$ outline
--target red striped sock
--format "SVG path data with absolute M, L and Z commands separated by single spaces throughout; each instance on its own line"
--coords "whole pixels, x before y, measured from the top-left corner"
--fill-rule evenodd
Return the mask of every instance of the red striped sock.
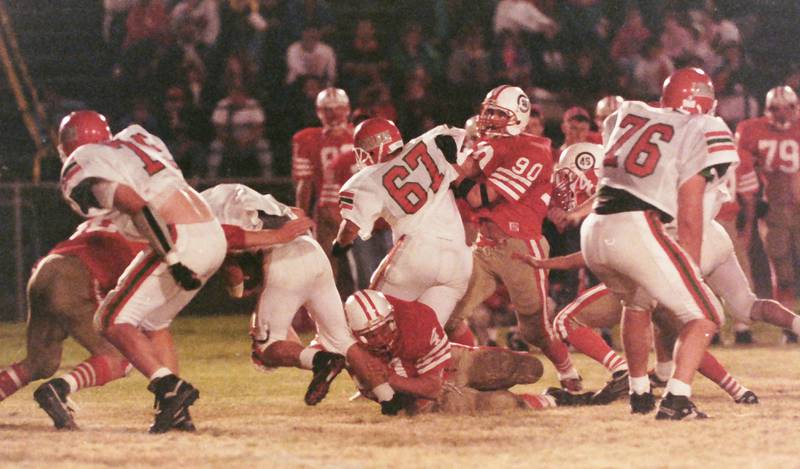
M 21 361 L 5 369 L 0 372 L 0 401 L 2 401 L 13 394 L 18 390 L 26 385 L 30 382 L 30 374 Z
M 128 363 L 123 361 L 119 363 L 106 357 L 101 355 L 91 357 L 77 366 L 62 378 L 70 385 L 71 392 L 75 392 L 84 388 L 96 386 L 101 386 L 111 381 L 125 376 Z
M 553 397 L 547 395 L 525 394 L 519 394 L 519 397 L 532 409 L 541 409 L 548 408 L 557 407 L 556 403 Z
M 698 371 L 719 386 L 733 398 L 737 399 L 748 390 L 739 384 L 737 380 L 732 377 L 725 369 L 721 363 L 710 353 L 706 351 L 698 369 Z
M 560 374 L 566 373 L 573 369 L 573 365 L 570 358 L 567 346 L 561 341 L 557 339 L 551 339 L 547 345 L 547 346 L 542 349 L 543 354 L 552 362 Z
M 623 369 L 627 369 L 627 363 L 624 358 L 611 349 L 601 336 L 588 327 L 569 327 L 567 341 L 580 352 L 600 363 L 612 373 Z

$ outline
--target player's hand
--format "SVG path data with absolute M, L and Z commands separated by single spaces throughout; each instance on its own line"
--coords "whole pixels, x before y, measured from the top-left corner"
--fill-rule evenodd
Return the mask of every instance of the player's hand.
M 172 276 L 181 288 L 188 291 L 194 290 L 199 288 L 203 285 L 201 281 L 194 272 L 183 264 L 179 262 L 168 266 L 168 268 Z
M 352 244 L 344 245 L 340 244 L 338 241 L 334 241 L 331 250 L 331 255 L 336 258 L 343 257 L 352 246 Z
M 393 416 L 398 414 L 400 410 L 402 410 L 404 406 L 404 400 L 401 393 L 395 393 L 392 399 L 388 401 L 380 401 L 381 409 L 381 414 L 384 415 Z
M 276 230 L 275 235 L 276 242 L 279 244 L 287 243 L 304 234 L 314 228 L 314 222 L 309 218 L 305 216 L 286 222 L 283 226 Z

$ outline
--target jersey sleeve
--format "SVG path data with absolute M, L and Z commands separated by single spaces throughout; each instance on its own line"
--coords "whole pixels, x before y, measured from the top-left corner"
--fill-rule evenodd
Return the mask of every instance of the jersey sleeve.
M 368 181 L 367 175 L 362 171 L 351 178 L 342 188 L 339 193 L 339 206 L 342 218 L 351 222 L 358 226 L 359 230 L 358 234 L 364 240 L 370 239 L 376 220 L 382 216 L 382 195 L 376 186 Z
M 77 151 L 65 162 L 61 172 L 60 187 L 62 194 L 74 211 L 84 217 L 104 216 L 110 213 L 112 209 L 102 207 L 92 191 L 92 186 L 95 181 L 100 180 L 128 184 L 130 184 L 112 165 L 103 148 L 97 145 L 85 145 Z
M 737 168 L 736 177 L 736 192 L 742 194 L 747 194 L 756 192 L 759 188 L 758 176 L 755 171 L 754 164 L 754 158 L 749 136 L 749 132 L 747 132 L 747 121 L 738 123 L 734 140 L 737 148 L 740 164 Z
M 690 145 L 684 161 L 679 170 L 680 174 L 679 185 L 706 168 L 722 164 L 738 165 L 739 159 L 732 133 L 722 119 L 705 115 L 702 123 L 701 130 L 693 135 L 693 140 Z
M 304 137 L 306 134 L 299 132 L 292 138 L 292 177 L 294 181 L 304 180 L 312 177 L 314 173 L 314 167 L 313 162 L 308 153 L 308 145 Z

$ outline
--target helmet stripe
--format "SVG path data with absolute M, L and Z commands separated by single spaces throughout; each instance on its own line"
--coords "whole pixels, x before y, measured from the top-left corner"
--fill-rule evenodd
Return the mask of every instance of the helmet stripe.
M 509 85 L 502 85 L 496 88 L 495 89 L 491 99 L 496 100 L 501 92 L 510 87 Z
M 372 321 L 373 319 L 366 305 L 362 299 L 360 298 L 359 294 L 363 295 L 363 293 L 361 292 L 355 292 L 354 296 L 362 309 L 368 321 Z

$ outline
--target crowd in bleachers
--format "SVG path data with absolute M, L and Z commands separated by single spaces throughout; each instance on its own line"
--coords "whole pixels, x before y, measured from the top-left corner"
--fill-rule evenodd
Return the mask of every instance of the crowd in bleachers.
M 308 0 L 104 0 L 103 35 L 115 57 L 111 70 L 119 108 L 104 110 L 114 118 L 114 129 L 136 121 L 164 139 L 188 176 L 264 176 L 289 174 L 289 141 L 293 132 L 317 123 L 312 101 L 320 89 L 331 84 L 346 89 L 357 112 L 395 119 L 404 135 L 413 136 L 442 121 L 459 125 L 474 112 L 484 93 L 497 83 L 508 82 L 522 86 L 541 107 L 547 125 L 545 133 L 559 143 L 562 137 L 557 125 L 563 110 L 577 104 L 591 110 L 597 99 L 608 94 L 653 101 L 659 94 L 662 81 L 678 66 L 699 65 L 714 77 L 720 103 L 718 113 L 732 124 L 757 113 L 765 90 L 776 82 L 800 83 L 800 69 L 792 67 L 793 56 L 779 61 L 770 55 L 763 36 L 766 31 L 779 41 L 782 28 L 764 20 L 781 14 L 771 2 L 700 1 L 596 0 L 409 0 L 394 2 Z

